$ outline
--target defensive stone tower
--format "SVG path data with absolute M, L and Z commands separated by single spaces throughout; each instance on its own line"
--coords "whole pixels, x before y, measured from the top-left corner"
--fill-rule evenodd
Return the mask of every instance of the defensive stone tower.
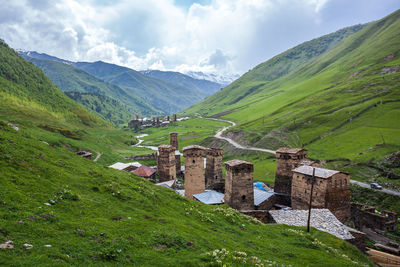
M 275 192 L 284 194 L 291 195 L 293 171 L 292 170 L 301 165 L 301 162 L 306 161 L 307 157 L 307 150 L 299 148 L 287 148 L 283 147 L 285 148 L 280 148 L 276 151 L 277 165 L 274 189 Z
M 173 121 L 176 122 L 177 120 L 177 115 L 175 114 L 173 114 Z
M 176 182 L 176 176 L 175 155 L 175 150 L 172 146 L 168 145 L 161 145 L 158 147 L 157 168 L 159 177 L 159 181 L 162 182 L 171 180 L 175 180 Z
M 245 161 L 239 160 L 232 160 L 225 163 L 226 172 L 225 183 L 225 194 L 224 199 L 226 204 L 235 209 L 240 210 L 254 210 L 254 199 L 253 176 L 253 164 Z
M 222 172 L 222 161 L 223 149 L 215 148 L 211 148 L 206 151 L 206 164 L 205 181 L 206 187 L 207 189 L 211 189 L 219 191 L 223 191 L 224 187 Z
M 178 145 L 178 133 L 174 132 L 172 133 L 170 133 L 170 144 L 175 150 L 175 156 L 176 170 L 176 174 L 180 176 L 181 170 L 180 155 Z
M 170 121 L 170 116 L 168 114 L 167 119 L 167 121 Z
M 139 116 L 140 115 L 136 114 L 136 120 L 139 120 Z
M 201 146 L 193 145 L 192 146 L 184 147 L 183 152 L 185 164 L 185 196 L 190 199 L 193 199 L 193 194 L 201 193 L 205 191 L 205 182 L 204 163 L 204 159 L 206 150 L 207 149 Z

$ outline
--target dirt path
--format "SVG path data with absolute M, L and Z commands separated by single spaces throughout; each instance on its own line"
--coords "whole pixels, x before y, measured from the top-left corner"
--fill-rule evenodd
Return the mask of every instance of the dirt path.
M 273 150 L 261 148 L 246 146 L 241 145 L 236 142 L 233 140 L 227 137 L 223 137 L 222 134 L 231 127 L 236 125 L 236 123 L 228 120 L 222 119 L 210 118 L 206 118 L 204 119 L 209 119 L 219 121 L 227 122 L 231 124 L 231 126 L 226 126 L 219 130 L 218 130 L 214 136 L 216 138 L 227 141 L 228 142 L 235 147 L 241 149 L 256 151 L 259 151 L 268 153 L 275 154 L 275 151 Z M 400 196 L 400 192 L 384 188 L 382 190 L 378 190 L 383 192 L 385 192 L 384 193 L 393 195 Z M 350 180 L 351 183 L 366 188 L 370 188 L 370 185 L 366 183 L 361 182 L 354 180 Z
M 102 155 L 102 153 L 100 153 L 96 151 L 95 151 L 97 154 L 96 158 L 92 161 L 97 162 L 100 158 Z

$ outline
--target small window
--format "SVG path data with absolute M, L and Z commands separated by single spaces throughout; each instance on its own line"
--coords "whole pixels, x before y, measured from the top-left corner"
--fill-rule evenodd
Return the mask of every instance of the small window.
M 246 200 L 246 196 L 244 195 L 242 195 L 242 201 L 245 201 Z
M 192 163 L 195 163 L 195 160 L 193 160 Z

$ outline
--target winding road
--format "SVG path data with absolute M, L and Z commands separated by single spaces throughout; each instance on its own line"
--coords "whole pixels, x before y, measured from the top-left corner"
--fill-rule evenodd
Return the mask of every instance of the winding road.
M 239 144 L 233 140 L 227 137 L 223 137 L 222 134 L 231 127 L 236 125 L 236 123 L 228 120 L 212 118 L 204 118 L 219 121 L 227 122 L 231 124 L 232 125 L 221 128 L 223 129 L 218 130 L 214 136 L 215 138 L 227 141 L 228 142 L 235 147 L 239 149 L 251 150 L 255 151 L 259 151 L 268 153 L 275 154 L 274 150 L 259 148 L 255 147 L 245 146 Z M 375 190 L 383 192 L 387 194 L 395 195 L 396 196 L 400 196 L 400 192 L 384 188 L 381 190 L 373 189 Z M 354 180 L 350 180 L 350 182 L 364 188 L 368 188 L 371 189 L 370 184 L 365 183 Z

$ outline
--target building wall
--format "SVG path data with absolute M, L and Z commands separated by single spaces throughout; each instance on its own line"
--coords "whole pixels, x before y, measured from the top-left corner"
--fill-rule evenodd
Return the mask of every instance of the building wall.
M 185 167 L 185 196 L 190 199 L 194 199 L 193 194 L 201 193 L 205 191 L 205 175 L 204 166 L 205 148 L 194 148 L 190 149 L 183 150 L 184 155 Z
M 309 207 L 311 188 L 311 177 L 303 174 L 297 173 L 293 173 L 293 178 L 291 195 L 292 209 L 308 209 Z M 316 177 L 315 183 L 314 184 L 313 193 L 312 208 L 325 208 L 325 202 L 327 183 L 326 179 Z
M 276 192 L 291 195 L 292 179 L 293 175 L 292 170 L 297 167 L 299 162 L 307 158 L 307 150 L 302 150 L 295 154 L 289 153 L 282 153 L 278 152 L 276 153 L 277 163 L 277 167 L 274 186 L 274 191 Z
M 175 151 L 173 147 L 169 145 L 160 145 L 158 149 L 159 153 L 158 157 L 157 158 L 157 167 L 159 179 L 160 183 L 161 182 L 172 180 L 176 180 L 175 154 L 174 151 Z
M 348 174 L 342 173 L 337 173 L 332 176 L 328 181 L 325 204 L 328 209 L 343 223 L 347 222 L 350 218 L 350 178 Z
M 342 173 L 336 173 L 332 177 L 326 178 L 315 177 L 315 181 L 313 191 L 312 208 L 327 208 L 343 223 L 347 221 L 350 217 L 350 192 L 349 185 L 350 179 L 348 174 Z M 308 209 L 309 205 L 311 190 L 311 177 L 303 174 L 294 172 L 293 175 L 292 191 L 291 200 L 293 209 Z
M 206 165 L 205 180 L 206 188 L 209 189 L 217 189 L 219 192 L 224 185 L 223 183 L 222 164 L 222 159 L 223 149 L 212 148 L 207 150 L 206 155 Z
M 242 163 L 235 165 L 229 165 L 229 162 L 225 164 L 226 171 L 225 184 L 225 195 L 224 199 L 226 204 L 235 209 L 240 210 L 254 210 L 254 200 L 253 177 L 253 164 L 243 161 L 237 161 Z

